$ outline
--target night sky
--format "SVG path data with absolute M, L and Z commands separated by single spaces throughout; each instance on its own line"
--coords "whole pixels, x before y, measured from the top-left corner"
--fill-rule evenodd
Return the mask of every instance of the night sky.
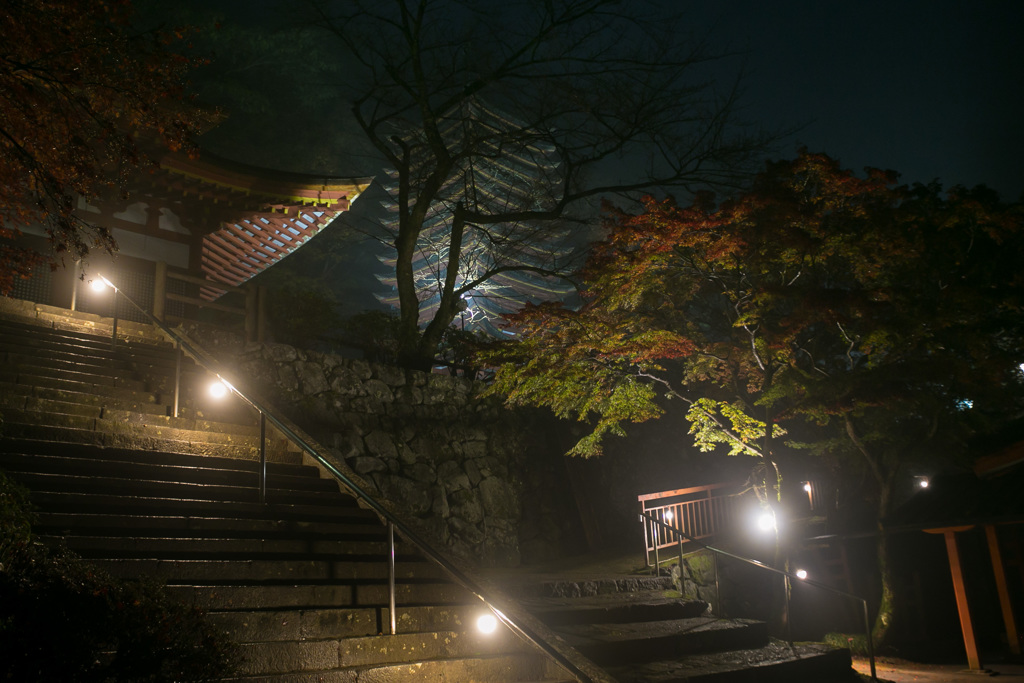
M 801 127 L 777 145 L 772 158 L 793 158 L 801 146 L 836 157 L 844 167 L 860 172 L 865 166 L 896 170 L 906 183 L 938 181 L 944 186 L 986 184 L 1008 201 L 1024 199 L 1024 37 L 1024 0 L 658 0 L 681 10 L 695 36 L 711 32 L 713 45 L 740 53 L 720 66 L 723 88 L 745 62 L 744 120 L 771 129 Z M 299 17 L 293 5 L 272 0 L 195 0 L 200 8 L 223 11 L 226 22 L 282 27 Z M 352 129 L 347 140 L 318 151 L 323 162 L 317 169 L 278 163 L 289 170 L 349 175 L 380 175 L 379 163 L 357 153 L 359 132 Z M 359 248 L 351 248 L 351 259 L 362 267 L 347 270 L 345 315 L 377 306 L 365 284 L 374 280 L 362 266 L 373 267 L 377 261 Z M 332 114 L 302 113 L 314 119 L 264 137 L 296 147 L 296 129 L 308 130 L 314 139 L 327 139 L 324 126 L 345 126 L 348 105 L 343 87 Z M 281 160 L 246 133 L 238 153 L 213 149 L 235 159 L 269 167 Z M 360 228 L 376 221 L 379 197 L 370 192 L 340 224 Z M 297 158 L 301 166 L 316 155 L 304 150 Z M 249 124 L 264 127 L 265 119 L 259 112 Z M 233 112 L 235 122 L 247 113 Z
M 1020 198 L 1024 189 L 1024 0 L 656 0 L 680 9 L 696 36 L 712 31 L 714 45 L 742 52 L 747 65 L 745 120 L 773 128 L 803 126 L 780 144 L 773 157 L 793 157 L 801 145 L 837 157 L 845 167 L 860 171 L 866 165 L 899 171 L 904 182 L 928 182 L 937 178 L 944 186 L 988 184 L 1009 201 Z M 299 16 L 293 4 L 271 0 L 204 0 L 198 5 L 223 11 L 231 21 L 279 26 Z M 742 60 L 738 58 L 723 65 L 722 82 L 729 81 Z
M 1024 3 L 1017 0 L 918 0 L 792 1 L 721 0 L 687 3 L 716 35 L 747 54 L 747 117 L 773 125 L 806 124 L 779 149 L 779 156 L 791 156 L 800 145 L 833 155 L 847 168 L 880 167 L 900 171 L 903 182 L 928 182 L 936 178 L 945 186 L 987 184 L 1008 200 L 1020 199 L 1024 184 Z

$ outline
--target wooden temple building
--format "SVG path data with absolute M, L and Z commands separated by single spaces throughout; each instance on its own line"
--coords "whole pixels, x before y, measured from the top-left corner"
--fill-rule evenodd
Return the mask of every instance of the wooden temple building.
M 31 279 L 16 281 L 12 297 L 102 315 L 112 314 L 110 299 L 91 296 L 88 284 L 102 274 L 134 300 L 150 307 L 156 317 L 174 322 L 204 309 L 213 309 L 218 315 L 243 317 L 250 338 L 262 337 L 263 324 L 261 294 L 249 281 L 306 243 L 348 210 L 373 178 L 327 178 L 251 167 L 208 156 L 192 159 L 184 155 L 170 154 L 161 159 L 156 168 L 140 173 L 126 200 L 105 201 L 95 206 L 80 200 L 79 216 L 112 231 L 119 250 L 113 256 L 95 250 L 80 262 L 66 262 L 54 271 L 46 263 L 36 269 Z M 23 243 L 47 254 L 46 237 L 41 227 L 23 227 Z M 141 314 L 121 300 L 116 311 L 121 318 L 141 320 Z

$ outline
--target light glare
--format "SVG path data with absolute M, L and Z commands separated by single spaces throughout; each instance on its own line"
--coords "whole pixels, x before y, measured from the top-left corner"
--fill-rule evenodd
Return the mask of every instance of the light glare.
M 802 580 L 807 578 L 808 574 L 806 570 L 802 569 L 798 569 L 795 573 L 795 574 L 797 578 Z
M 476 622 L 478 630 L 482 633 L 487 634 L 493 633 L 497 629 L 498 622 L 496 618 L 493 614 L 488 613 L 480 616 Z
M 674 513 L 670 510 L 666 510 L 664 514 L 664 519 L 667 521 L 671 522 L 674 517 Z
M 103 292 L 106 288 L 106 284 L 100 279 L 93 279 L 90 283 L 91 289 L 96 292 Z
M 765 512 L 760 515 L 757 521 L 758 528 L 765 532 L 773 530 L 775 527 L 775 522 L 774 515 L 770 512 Z
M 222 381 L 218 380 L 210 384 L 209 388 L 209 392 L 212 397 L 216 399 L 224 398 L 228 392 L 227 386 Z

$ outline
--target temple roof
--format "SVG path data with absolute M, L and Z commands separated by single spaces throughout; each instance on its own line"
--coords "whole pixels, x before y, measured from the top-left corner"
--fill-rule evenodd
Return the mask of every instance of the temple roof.
M 202 251 L 202 268 L 207 277 L 237 286 L 245 282 L 294 251 L 350 208 L 352 203 L 369 185 L 373 178 L 339 178 L 290 173 L 252 167 L 205 155 L 199 159 L 191 159 L 183 155 L 171 154 L 160 160 L 158 169 L 149 177 L 149 185 L 181 207 L 182 213 L 192 211 L 191 230 L 204 232 Z M 202 294 L 210 300 L 220 295 L 219 291 L 210 290 Z M 196 204 L 200 205 L 201 219 L 195 216 Z

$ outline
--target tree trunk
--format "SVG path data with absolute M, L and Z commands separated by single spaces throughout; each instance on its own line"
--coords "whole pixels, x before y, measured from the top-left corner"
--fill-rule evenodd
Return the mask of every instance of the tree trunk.
M 891 564 L 891 551 L 890 538 L 881 521 L 889 512 L 891 502 L 892 482 L 888 479 L 880 484 L 880 492 L 877 527 L 878 533 L 876 552 L 877 552 L 877 563 L 881 584 L 881 592 L 878 611 L 872 633 L 872 639 L 877 647 L 884 647 L 892 637 L 892 628 L 896 614 L 895 603 L 895 579 Z

